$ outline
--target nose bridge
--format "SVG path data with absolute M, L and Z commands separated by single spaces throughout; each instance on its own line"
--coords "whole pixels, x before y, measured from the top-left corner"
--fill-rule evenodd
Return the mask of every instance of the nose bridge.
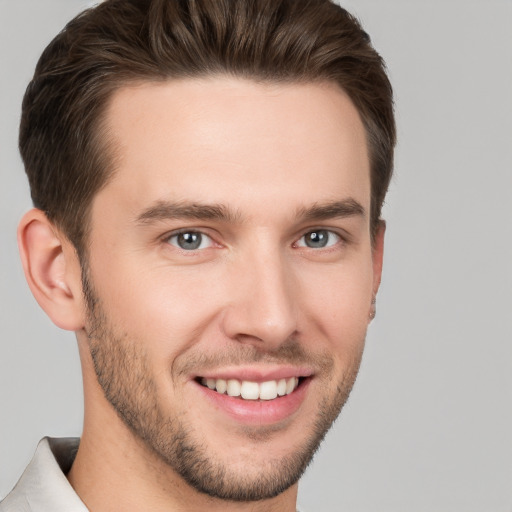
M 265 243 L 256 248 L 251 248 L 237 263 L 237 268 L 235 274 L 233 294 L 229 309 L 226 313 L 225 324 L 227 333 L 240 341 L 255 341 L 265 344 L 270 347 L 279 345 L 291 337 L 297 330 L 297 324 L 298 316 L 292 269 L 289 264 L 289 260 L 277 244 Z

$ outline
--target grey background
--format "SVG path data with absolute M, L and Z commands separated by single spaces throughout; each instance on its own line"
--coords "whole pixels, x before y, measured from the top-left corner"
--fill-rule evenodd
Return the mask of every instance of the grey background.
M 386 60 L 396 93 L 399 140 L 395 176 L 385 210 L 388 227 L 384 276 L 376 320 L 371 326 L 360 376 L 349 403 L 302 482 L 299 500 L 306 511 L 472 512 L 512 511 L 512 34 L 512 2 L 508 0 L 385 0 L 352 0 L 341 3 L 358 15 Z M 80 368 L 73 334 L 59 331 L 40 311 L 26 286 L 17 254 L 15 231 L 18 220 L 30 205 L 28 189 L 17 149 L 17 128 L 21 98 L 40 52 L 66 21 L 89 3 L 81 0 L 0 1 L 0 234 L 0 497 L 12 488 L 42 436 L 80 435 L 82 402 Z

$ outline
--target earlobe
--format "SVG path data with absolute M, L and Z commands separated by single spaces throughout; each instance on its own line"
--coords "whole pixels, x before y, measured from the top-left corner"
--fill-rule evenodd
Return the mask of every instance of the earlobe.
M 384 247 L 384 237 L 386 229 L 386 224 L 384 220 L 379 220 L 379 224 L 375 234 L 372 259 L 373 259 L 373 297 L 376 297 L 377 293 L 379 289 L 381 280 L 382 272 L 383 261 Z
M 372 251 L 373 282 L 372 287 L 372 297 L 370 305 L 368 318 L 370 322 L 376 317 L 376 298 L 380 285 L 382 272 L 384 245 L 384 237 L 386 226 L 385 221 L 380 220 L 374 237 Z
M 32 209 L 23 216 L 18 228 L 18 245 L 26 279 L 31 290 L 37 302 L 58 327 L 68 330 L 76 331 L 82 329 L 84 324 L 84 315 L 80 271 L 80 267 L 76 253 L 72 245 L 58 229 L 52 224 L 41 210 Z

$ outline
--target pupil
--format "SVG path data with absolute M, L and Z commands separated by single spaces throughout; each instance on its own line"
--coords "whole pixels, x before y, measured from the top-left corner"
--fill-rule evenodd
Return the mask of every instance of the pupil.
M 328 241 L 328 233 L 324 230 L 321 230 L 312 232 L 307 235 L 306 244 L 310 247 L 314 248 L 318 248 L 325 247 Z
M 193 250 L 198 248 L 201 244 L 202 238 L 200 233 L 190 232 L 185 233 L 181 233 L 178 237 L 178 243 L 181 248 L 187 250 Z

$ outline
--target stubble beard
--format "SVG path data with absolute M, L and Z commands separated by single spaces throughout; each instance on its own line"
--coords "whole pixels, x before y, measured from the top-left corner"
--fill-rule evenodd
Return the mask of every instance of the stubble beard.
M 319 405 L 317 417 L 310 428 L 310 433 L 301 445 L 291 453 L 278 459 L 272 459 L 270 453 L 263 467 L 251 473 L 233 470 L 228 463 L 212 459 L 208 442 L 203 442 L 193 427 L 180 419 L 180 415 L 170 416 L 164 414 L 158 402 L 157 388 L 143 344 L 117 332 L 110 324 L 90 281 L 86 267 L 82 269 L 83 290 L 88 306 L 88 325 L 86 330 L 91 355 L 97 378 L 106 398 L 122 420 L 136 437 L 142 441 L 146 447 L 184 479 L 188 484 L 199 492 L 219 499 L 242 502 L 263 500 L 277 496 L 296 483 L 303 474 L 332 424 L 338 416 L 350 393 L 358 371 L 361 355 L 355 361 L 330 396 L 326 394 Z M 261 441 L 263 450 L 265 439 L 274 434 L 271 429 L 247 430 L 248 441 Z

